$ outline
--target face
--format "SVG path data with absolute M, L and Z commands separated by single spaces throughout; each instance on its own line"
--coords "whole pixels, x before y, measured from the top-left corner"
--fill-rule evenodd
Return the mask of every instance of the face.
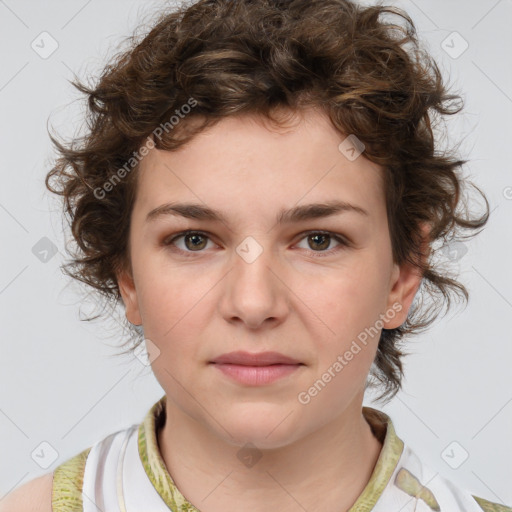
M 143 325 L 145 336 L 159 351 L 151 367 L 174 408 L 229 444 L 242 445 L 249 441 L 260 447 L 282 447 L 315 431 L 353 409 L 359 415 L 367 375 L 374 360 L 381 328 L 391 329 L 402 324 L 421 280 L 412 269 L 393 263 L 383 187 L 383 169 L 363 157 L 349 158 L 338 146 L 347 137 L 337 132 L 323 112 L 308 110 L 295 115 L 294 122 L 283 129 L 272 128 L 255 116 L 229 117 L 198 135 L 187 145 L 174 152 L 152 149 L 140 164 L 137 194 L 130 226 L 131 273 L 118 275 L 128 321 Z M 254 353 L 273 351 L 292 358 L 301 364 L 259 369 L 213 363 L 219 356 L 235 351 Z M 345 208 L 324 208 L 335 201 L 352 205 Z M 197 208 L 184 208 L 184 204 L 195 203 Z M 321 203 L 324 209 L 305 207 Z

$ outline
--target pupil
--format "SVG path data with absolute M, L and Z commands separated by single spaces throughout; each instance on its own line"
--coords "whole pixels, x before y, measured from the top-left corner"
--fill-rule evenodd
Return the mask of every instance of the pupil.
M 324 249 L 328 247 L 329 243 L 328 244 L 329 235 L 323 234 L 317 234 L 315 235 L 311 235 L 310 237 L 317 246 L 319 245 L 321 246 L 316 248 Z M 187 241 L 192 241 L 192 247 L 188 248 L 202 248 L 204 245 L 204 239 L 202 245 L 200 240 L 198 244 L 198 239 L 204 238 L 201 236 L 203 235 L 195 234 L 185 236 Z M 318 240 L 323 240 L 323 244 L 321 241 Z
M 202 235 L 196 234 L 186 235 L 186 240 L 190 240 L 194 239 L 195 241 L 192 242 L 193 246 L 192 248 L 203 248 L 198 246 L 202 245 L 200 244 L 202 243 L 197 244 L 197 239 L 203 238 Z M 188 247 L 188 243 L 187 246 L 189 249 L 192 247 Z
M 326 249 L 324 248 L 328 247 L 329 243 L 325 243 L 325 240 L 328 240 L 329 235 L 323 234 L 318 234 L 316 235 L 312 235 L 311 238 L 313 238 L 315 240 L 314 242 L 316 245 L 318 237 L 319 238 L 323 238 L 324 239 L 324 243 L 322 245 L 321 249 Z

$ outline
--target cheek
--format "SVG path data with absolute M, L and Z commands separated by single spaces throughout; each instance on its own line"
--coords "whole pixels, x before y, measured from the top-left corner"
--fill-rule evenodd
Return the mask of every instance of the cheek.
M 182 283 L 177 283 L 168 278 L 164 279 L 160 277 L 152 275 L 147 270 L 142 275 L 142 280 L 137 292 L 140 310 L 144 328 L 144 336 L 155 344 L 160 352 L 158 359 L 152 364 L 157 366 L 164 360 L 173 365 L 177 358 L 182 359 L 179 355 L 187 346 L 184 339 L 192 327 L 191 322 L 193 315 L 189 313 L 195 311 L 187 299 L 187 295 Z
M 300 296 L 305 298 L 304 302 L 321 321 L 320 323 L 328 334 L 327 340 L 335 338 L 347 340 L 358 335 L 365 328 L 375 324 L 387 300 L 386 280 L 376 262 L 368 263 L 361 260 L 353 265 L 342 269 L 338 272 L 332 271 L 323 279 L 314 278 L 300 284 Z
M 192 267 L 170 265 L 164 251 L 155 253 L 148 250 L 147 254 L 141 253 L 138 260 L 133 262 L 137 267 L 137 292 L 138 300 L 145 326 L 157 331 L 160 337 L 182 318 L 186 317 L 188 312 L 195 311 L 194 306 L 199 303 L 208 291 L 208 282 L 202 279 L 197 280 L 197 274 Z
M 178 402 L 182 401 L 186 402 L 189 396 L 179 383 L 194 382 L 198 353 L 198 342 L 204 329 L 204 324 L 200 318 L 207 316 L 204 310 L 207 301 L 201 299 L 205 295 L 197 287 L 189 286 L 184 279 L 168 279 L 147 280 L 142 294 L 144 329 L 145 336 L 153 342 L 159 350 L 158 355 L 151 364 L 154 375 L 160 384 L 165 390 L 173 395 Z

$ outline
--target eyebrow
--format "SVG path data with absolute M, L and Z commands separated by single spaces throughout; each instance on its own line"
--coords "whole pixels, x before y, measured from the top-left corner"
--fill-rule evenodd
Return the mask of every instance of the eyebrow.
M 311 219 L 323 218 L 347 212 L 354 212 L 365 216 L 369 216 L 369 212 L 359 206 L 348 203 L 344 201 L 337 200 L 320 203 L 314 203 L 281 210 L 277 216 L 276 221 L 279 224 L 286 224 L 295 223 Z M 191 219 L 221 222 L 227 225 L 229 224 L 224 214 L 219 211 L 197 203 L 167 203 L 157 207 L 149 212 L 146 217 L 146 222 L 154 221 L 156 219 L 168 215 L 179 216 Z

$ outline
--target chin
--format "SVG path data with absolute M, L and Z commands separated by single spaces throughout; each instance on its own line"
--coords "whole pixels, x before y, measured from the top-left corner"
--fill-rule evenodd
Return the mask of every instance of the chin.
M 291 422 L 293 414 L 289 410 L 285 413 L 280 412 L 271 414 L 256 411 L 242 415 L 239 414 L 233 417 L 228 417 L 224 416 L 219 422 L 227 430 L 219 429 L 218 425 L 215 426 L 217 432 L 224 440 L 230 444 L 241 448 L 250 443 L 261 449 L 276 449 L 284 447 L 290 444 L 300 437 L 300 433 L 295 421 Z

